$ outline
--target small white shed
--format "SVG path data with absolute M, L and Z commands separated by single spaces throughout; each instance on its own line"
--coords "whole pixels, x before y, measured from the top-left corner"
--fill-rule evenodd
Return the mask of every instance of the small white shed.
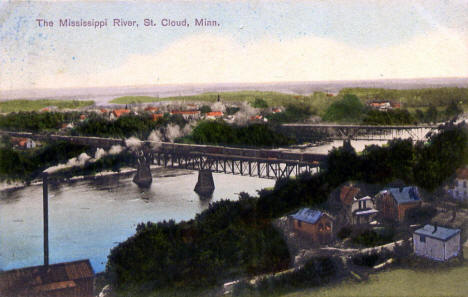
M 460 251 L 460 229 L 455 229 L 442 227 L 435 225 L 430 225 L 428 224 L 423 227 L 414 231 L 413 236 L 413 243 L 414 253 L 417 255 L 440 261 L 445 261 L 453 257 L 457 256 Z

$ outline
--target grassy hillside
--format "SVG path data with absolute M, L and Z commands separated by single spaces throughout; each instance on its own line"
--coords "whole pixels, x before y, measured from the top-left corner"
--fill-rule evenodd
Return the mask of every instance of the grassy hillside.
M 227 102 L 241 102 L 245 101 L 249 102 L 253 102 L 257 99 L 262 99 L 266 101 L 269 106 L 284 106 L 293 103 L 304 103 L 309 105 L 317 110 L 325 109 L 330 103 L 331 99 L 321 92 L 316 92 L 309 96 L 294 95 L 276 92 L 244 91 L 240 91 L 238 92 L 223 92 L 219 93 L 222 101 Z M 197 95 L 187 96 L 179 96 L 163 98 L 159 98 L 146 96 L 125 96 L 113 99 L 111 103 L 123 104 L 155 102 L 164 101 L 190 101 L 194 102 L 196 101 L 213 102 L 217 101 L 218 93 L 215 92 L 211 93 L 205 93 Z
M 94 101 L 65 100 L 56 100 L 43 99 L 39 100 L 16 100 L 0 101 L 0 112 L 8 112 L 31 111 L 37 111 L 45 107 L 51 106 L 55 106 L 61 109 L 74 109 L 89 106 L 94 104 Z
M 466 296 L 468 289 L 468 264 L 463 266 L 440 270 L 430 270 L 418 271 L 406 269 L 397 269 L 371 275 L 369 281 L 358 283 L 349 281 L 333 286 L 326 286 L 318 289 L 302 291 L 286 295 L 283 297 L 299 297 L 334 296 L 344 296 L 348 297 L 357 296 L 361 297 L 366 296 Z M 468 251 L 468 248 L 465 248 L 465 259 Z
M 468 104 L 468 88 L 447 87 L 443 88 L 410 89 L 406 90 L 387 89 L 373 88 L 345 88 L 340 91 L 339 96 L 343 96 L 346 94 L 353 94 L 359 97 L 364 102 L 371 100 L 390 100 L 402 103 L 403 107 L 407 108 L 414 107 L 422 107 L 431 105 L 438 106 L 445 106 L 454 101 L 458 103 L 462 102 L 465 107 L 465 111 Z

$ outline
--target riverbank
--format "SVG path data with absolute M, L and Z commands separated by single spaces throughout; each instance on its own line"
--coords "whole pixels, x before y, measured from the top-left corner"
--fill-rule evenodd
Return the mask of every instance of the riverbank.
M 138 170 L 134 169 L 136 168 L 124 167 L 117 172 L 113 171 L 105 171 L 99 172 L 93 175 L 74 176 L 70 178 L 62 178 L 55 181 L 70 183 L 78 181 L 89 180 L 93 180 L 106 177 L 117 176 L 126 177 L 133 174 Z M 192 174 L 192 171 L 183 169 L 167 169 L 162 166 L 156 165 L 151 165 L 150 167 L 153 175 L 156 177 L 172 177 L 190 174 Z M 21 182 L 14 182 L 10 183 L 4 182 L 0 184 L 0 192 L 13 191 L 25 188 L 29 186 L 35 186 L 42 185 L 42 179 L 37 179 L 30 182 L 29 184 Z M 172 173 L 162 174 L 167 171 L 169 171 Z

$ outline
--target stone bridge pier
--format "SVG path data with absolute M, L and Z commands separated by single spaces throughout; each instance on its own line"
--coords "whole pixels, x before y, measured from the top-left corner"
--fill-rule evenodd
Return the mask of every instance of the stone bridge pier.
M 153 160 L 153 156 L 149 148 L 143 147 L 142 149 L 135 152 L 137 156 L 137 171 L 133 179 L 134 183 L 141 187 L 148 188 L 152 185 L 152 176 L 150 166 Z
M 209 170 L 200 170 L 198 176 L 198 180 L 196 185 L 194 191 L 201 196 L 206 197 L 211 197 L 214 191 L 215 187 L 212 172 Z

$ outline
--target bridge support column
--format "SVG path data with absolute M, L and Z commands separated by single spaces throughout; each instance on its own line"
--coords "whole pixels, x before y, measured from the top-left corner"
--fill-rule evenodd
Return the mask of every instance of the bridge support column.
M 138 166 L 137 171 L 133 179 L 133 182 L 137 184 L 138 186 L 147 188 L 151 186 L 152 182 L 152 176 L 149 163 L 143 162 L 145 163 L 140 163 Z
M 201 170 L 199 171 L 198 180 L 194 190 L 197 193 L 202 196 L 211 196 L 214 191 L 215 187 L 212 172 L 209 170 Z

